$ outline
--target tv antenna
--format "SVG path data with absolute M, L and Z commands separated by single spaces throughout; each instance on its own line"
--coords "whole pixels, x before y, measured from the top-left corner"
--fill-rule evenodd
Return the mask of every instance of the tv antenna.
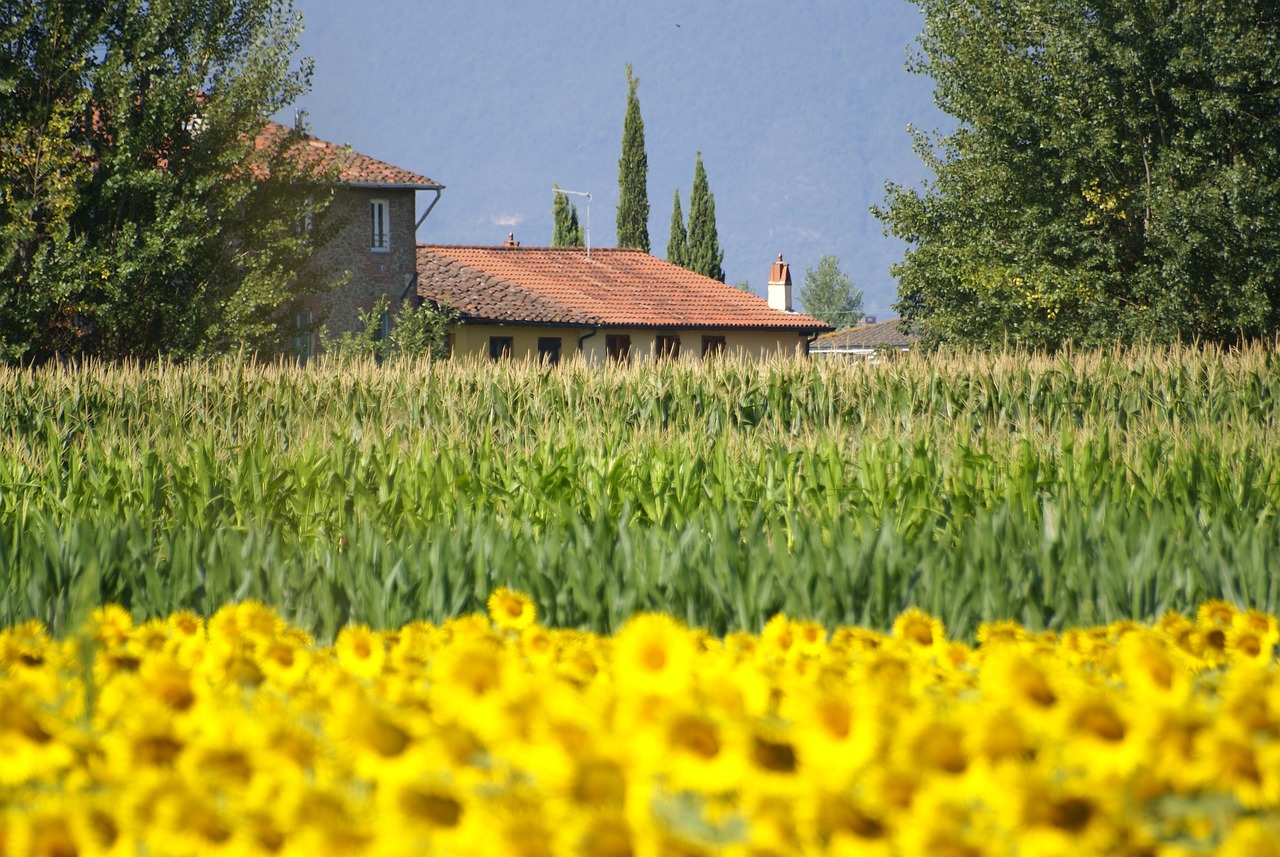
M 590 204 L 592 197 L 591 193 L 567 190 L 556 187 L 552 189 L 554 193 L 584 197 L 586 202 L 586 219 L 585 240 L 586 255 L 589 259 L 591 246 L 590 239 Z

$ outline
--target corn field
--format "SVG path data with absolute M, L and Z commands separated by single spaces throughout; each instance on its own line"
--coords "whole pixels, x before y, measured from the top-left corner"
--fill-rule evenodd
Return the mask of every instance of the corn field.
M 0 369 L 0 627 L 35 618 L 58 633 L 79 627 L 96 607 L 120 603 L 139 620 L 189 610 L 208 617 L 226 603 L 257 599 L 324 641 L 353 621 L 384 629 L 478 612 L 499 585 L 528 593 L 548 626 L 612 633 L 636 612 L 657 610 L 715 634 L 760 630 L 777 613 L 825 625 L 886 629 L 909 606 L 931 612 L 957 637 L 971 640 L 981 623 L 1009 619 L 1036 630 L 1154 618 L 1217 598 L 1274 614 L 1280 609 L 1274 565 L 1280 554 L 1280 465 L 1276 457 L 1280 367 L 1274 348 L 1258 346 L 1230 352 L 1191 348 L 1028 354 L 913 355 L 878 365 L 794 361 L 614 366 L 447 362 L 286 366 L 231 360 L 206 365 Z

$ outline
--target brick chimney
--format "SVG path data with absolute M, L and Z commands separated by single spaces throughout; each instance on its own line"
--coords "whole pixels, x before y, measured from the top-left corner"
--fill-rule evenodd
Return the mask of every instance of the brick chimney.
M 768 286 L 768 307 L 785 312 L 792 312 L 792 284 L 788 263 L 784 262 L 780 252 L 777 260 L 772 266 Z
M 503 245 L 504 248 L 516 248 L 520 247 L 520 243 L 514 239 L 514 233 L 509 233 L 508 238 Z

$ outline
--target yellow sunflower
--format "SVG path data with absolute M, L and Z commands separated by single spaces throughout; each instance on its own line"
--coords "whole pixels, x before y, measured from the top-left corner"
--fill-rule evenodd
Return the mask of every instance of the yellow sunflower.
M 333 650 L 339 665 L 351 674 L 366 680 L 371 680 L 381 673 L 386 657 L 385 645 L 382 636 L 364 624 L 352 624 L 344 627 L 339 633 L 334 643 Z
M 487 601 L 487 606 L 490 618 L 499 630 L 519 632 L 533 624 L 536 619 L 536 608 L 532 600 L 526 594 L 504 587 L 500 587 L 492 591 Z
M 612 670 L 615 683 L 630 695 L 651 694 L 674 696 L 684 693 L 688 688 L 692 679 L 696 647 L 688 630 L 664 614 L 647 613 L 634 616 L 623 627 L 614 639 L 612 654 Z

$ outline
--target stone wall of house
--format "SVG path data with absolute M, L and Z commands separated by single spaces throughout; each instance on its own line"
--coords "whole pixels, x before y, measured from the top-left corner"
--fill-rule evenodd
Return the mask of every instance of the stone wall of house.
M 382 294 L 388 295 L 392 315 L 398 310 L 402 293 L 414 291 L 411 285 L 416 269 L 415 235 L 416 211 L 415 191 L 411 189 L 347 188 L 340 189 L 325 215 L 324 229 L 332 232 L 304 275 L 315 278 L 317 285 L 338 280 L 338 286 L 308 298 L 305 304 L 316 322 L 322 322 L 333 336 L 358 327 L 357 309 L 369 309 Z M 384 250 L 371 249 L 370 205 L 373 200 L 386 200 L 389 214 L 389 248 Z

